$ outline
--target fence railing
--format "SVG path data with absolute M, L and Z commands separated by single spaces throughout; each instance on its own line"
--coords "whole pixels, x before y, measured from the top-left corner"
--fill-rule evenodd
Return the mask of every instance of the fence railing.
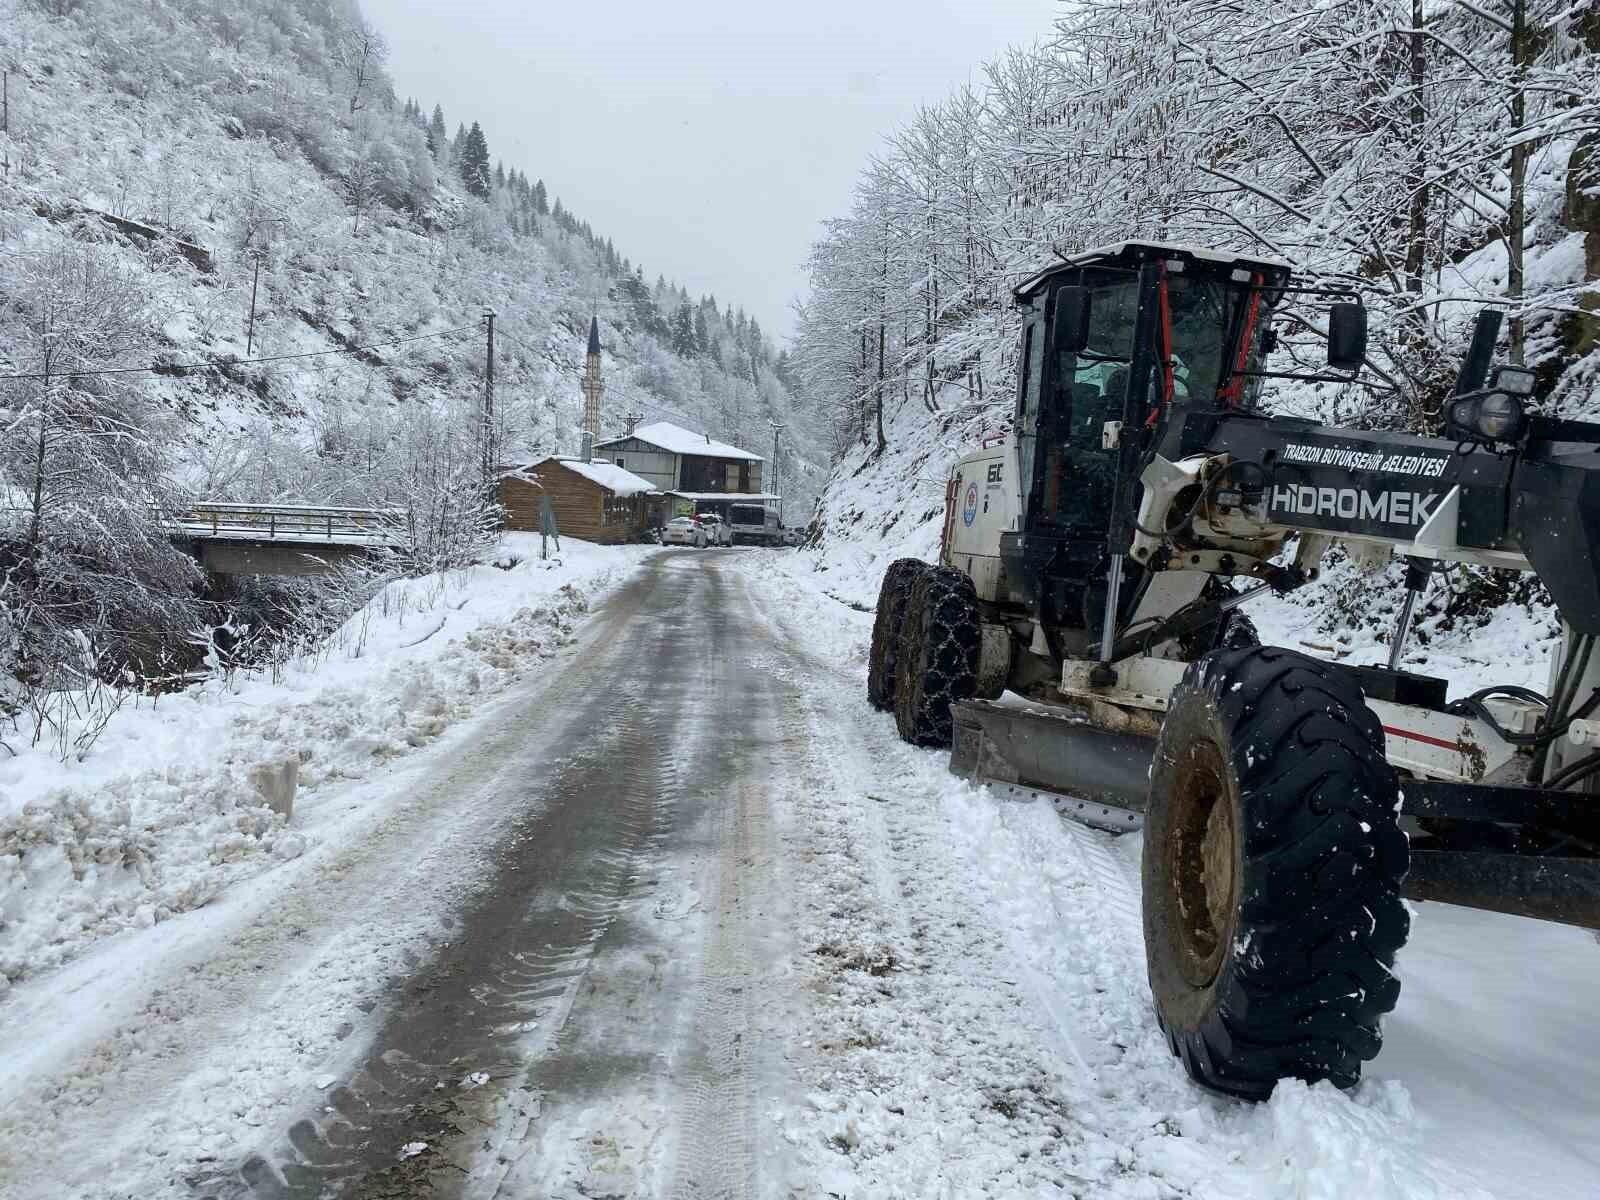
M 319 506 L 220 503 L 199 503 L 176 515 L 176 524 L 188 534 L 224 540 L 311 541 L 350 545 L 397 546 L 406 542 L 408 513 L 403 509 L 375 509 Z

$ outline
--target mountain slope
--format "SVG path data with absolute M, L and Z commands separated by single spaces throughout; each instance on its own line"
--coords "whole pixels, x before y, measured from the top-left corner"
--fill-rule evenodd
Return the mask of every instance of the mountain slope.
M 342 0 L 286 0 L 243 7 L 217 0 L 5 0 L 0 27 L 0 55 L 9 70 L 9 130 L 0 136 L 0 253 L 15 262 L 68 242 L 98 242 L 143 284 L 144 310 L 108 366 L 166 365 L 165 371 L 133 377 L 151 409 L 176 418 L 165 434 L 192 488 L 240 499 L 295 498 L 348 503 L 405 500 L 396 462 L 447 441 L 471 453 L 485 357 L 484 310 L 497 312 L 496 393 L 501 457 L 575 448 L 583 338 L 591 312 L 600 315 L 607 354 L 606 431 L 620 430 L 625 412 L 672 419 L 761 451 L 771 439 L 769 418 L 789 425 L 785 474 L 801 504 L 818 471 L 810 424 L 773 368 L 777 357 L 763 337 L 712 308 L 712 346 L 673 353 L 668 318 L 655 304 L 688 299 L 671 286 L 651 290 L 610 244 L 567 212 L 527 207 L 526 174 L 501 171 L 473 194 L 451 162 L 453 146 L 431 148 L 421 113 L 397 103 L 384 76 L 354 56 L 351 39 L 372 31 Z M 0 336 L 0 374 L 33 373 L 22 336 Z M 28 312 L 5 305 L 0 335 L 13 334 Z M 27 380 L 10 384 L 0 404 L 19 407 Z M 177 363 L 218 363 L 179 373 Z

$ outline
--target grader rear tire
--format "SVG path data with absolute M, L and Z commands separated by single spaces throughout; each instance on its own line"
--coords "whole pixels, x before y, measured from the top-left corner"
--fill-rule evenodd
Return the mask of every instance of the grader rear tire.
M 1327 664 L 1284 649 L 1257 647 L 1213 652 L 1190 666 L 1173 695 L 1156 749 L 1145 826 L 1142 871 L 1147 962 L 1159 1023 L 1190 1076 L 1209 1089 L 1252 1100 L 1266 1099 L 1279 1079 L 1330 1080 L 1340 1087 L 1352 1087 L 1381 1044 L 1379 1021 L 1396 1004 L 1400 984 L 1391 969 L 1409 928 L 1399 888 L 1408 865 L 1407 841 L 1397 822 L 1399 780 L 1385 758 L 1383 730 L 1354 681 Z
M 895 715 L 899 735 L 910 744 L 928 747 L 949 747 L 952 739 L 951 702 L 971 698 L 976 692 L 978 659 L 981 639 L 980 620 L 971 578 L 951 568 L 936 567 L 915 575 L 909 591 L 896 657 Z
M 900 559 L 890 564 L 884 576 L 878 599 L 870 649 L 867 684 L 868 698 L 873 707 L 882 710 L 892 710 L 895 702 L 896 684 L 896 667 L 900 635 L 911 585 L 919 573 L 932 569 L 928 564 L 916 559 Z

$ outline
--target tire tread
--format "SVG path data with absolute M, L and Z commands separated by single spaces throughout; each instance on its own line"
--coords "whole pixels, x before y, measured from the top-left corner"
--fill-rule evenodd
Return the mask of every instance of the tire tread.
M 1215 651 L 1191 665 L 1174 694 L 1156 758 L 1164 762 L 1171 713 L 1183 705 L 1209 705 L 1230 735 L 1220 748 L 1237 781 L 1243 820 L 1243 876 L 1234 942 L 1215 984 L 1215 1003 L 1195 1026 L 1181 1029 L 1169 1021 L 1152 962 L 1158 1018 L 1170 1044 L 1196 1082 L 1214 1090 L 1249 1099 L 1265 1099 L 1280 1078 L 1327 1079 L 1342 1087 L 1352 1086 L 1381 1045 L 1380 1020 L 1398 1000 L 1399 984 L 1391 969 L 1410 924 L 1399 892 L 1408 856 L 1396 812 L 1398 782 L 1384 755 L 1383 731 L 1355 681 L 1331 666 L 1291 651 L 1260 647 Z

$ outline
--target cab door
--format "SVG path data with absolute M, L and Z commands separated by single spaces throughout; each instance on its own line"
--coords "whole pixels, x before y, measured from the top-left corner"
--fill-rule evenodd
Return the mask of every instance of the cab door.
M 998 600 L 1002 577 L 1000 551 L 1001 535 L 1015 529 L 1017 516 L 1014 450 L 1008 441 L 961 460 L 952 478 L 946 516 L 945 562 L 970 577 L 980 600 Z

